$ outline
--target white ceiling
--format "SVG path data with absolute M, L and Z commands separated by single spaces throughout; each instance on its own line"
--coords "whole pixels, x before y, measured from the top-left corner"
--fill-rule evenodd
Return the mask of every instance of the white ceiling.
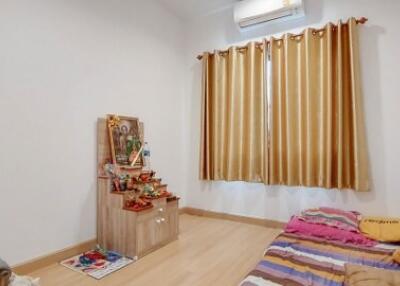
M 179 17 L 183 19 L 189 20 L 192 18 L 196 18 L 200 16 L 208 14 L 225 8 L 231 7 L 233 3 L 238 0 L 157 0 L 162 4 L 168 9 Z

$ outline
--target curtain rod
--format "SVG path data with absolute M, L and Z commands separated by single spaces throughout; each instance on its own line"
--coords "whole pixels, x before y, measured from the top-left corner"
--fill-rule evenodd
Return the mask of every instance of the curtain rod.
M 368 20 L 369 19 L 365 17 L 361 17 L 361 18 L 356 19 L 356 24 L 365 24 Z M 201 60 L 203 57 L 203 55 L 198 55 L 197 58 L 199 60 Z M 304 32 L 304 31 L 299 34 L 292 35 L 294 36 L 294 37 L 302 35 Z M 268 40 L 266 40 L 262 42 L 258 42 L 255 44 L 263 44 L 264 42 L 268 42 Z M 319 29 L 315 29 L 313 30 L 319 31 L 325 29 L 323 28 Z M 225 53 L 229 51 L 227 50 L 223 51 L 221 51 L 219 52 Z M 246 48 L 244 47 L 238 47 L 239 49 L 242 48 Z M 334 25 L 335 27 L 338 25 Z M 313 29 L 312 27 L 311 29 Z

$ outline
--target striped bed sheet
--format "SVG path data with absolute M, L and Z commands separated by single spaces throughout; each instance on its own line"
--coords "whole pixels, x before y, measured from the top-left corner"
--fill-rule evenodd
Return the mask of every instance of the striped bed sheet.
M 263 260 L 259 262 L 255 269 L 249 273 L 247 277 L 241 282 L 240 286 L 275 286 L 279 285 L 292 286 L 308 285 L 323 286 L 340 286 L 344 285 L 345 271 L 344 267 L 346 263 L 357 264 L 391 270 L 400 270 L 400 265 L 392 260 L 392 255 L 395 250 L 393 247 L 368 247 L 352 245 L 338 242 L 332 242 L 317 238 L 308 237 L 296 234 L 281 233 L 266 250 Z

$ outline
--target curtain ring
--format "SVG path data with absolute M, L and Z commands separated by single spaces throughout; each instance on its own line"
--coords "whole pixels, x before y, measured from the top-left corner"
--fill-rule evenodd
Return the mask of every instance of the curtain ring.
M 297 34 L 299 35 L 294 35 L 290 36 L 290 39 L 294 41 L 299 42 L 301 41 L 303 35 L 301 34 Z
M 278 48 L 280 48 L 282 45 L 282 41 L 284 40 L 280 39 L 277 39 L 276 42 Z

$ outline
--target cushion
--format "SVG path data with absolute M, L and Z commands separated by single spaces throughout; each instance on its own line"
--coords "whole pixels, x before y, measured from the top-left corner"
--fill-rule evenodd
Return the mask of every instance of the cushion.
M 400 264 L 400 250 L 396 250 L 393 254 L 393 257 L 392 257 L 395 262 L 399 264 Z
M 346 264 L 345 267 L 345 286 L 393 286 L 400 285 L 400 271 L 394 271 L 375 268 L 360 265 Z
M 363 217 L 360 223 L 360 231 L 370 238 L 380 241 L 385 242 L 400 242 L 400 219 L 380 217 Z
M 376 246 L 377 242 L 366 237 L 363 234 L 350 231 L 344 230 L 329 226 L 320 224 L 316 224 L 308 223 L 296 216 L 294 216 L 285 227 L 285 232 L 292 233 L 298 233 L 303 235 L 317 237 L 327 239 L 325 240 L 338 241 L 359 245 L 368 246 Z
M 351 231 L 355 232 L 359 232 L 358 224 L 359 222 L 359 213 L 355 212 L 341 210 L 332 208 L 324 207 L 309 209 L 302 212 L 299 218 L 304 221 L 309 223 L 320 224 L 331 226 L 339 229 Z

